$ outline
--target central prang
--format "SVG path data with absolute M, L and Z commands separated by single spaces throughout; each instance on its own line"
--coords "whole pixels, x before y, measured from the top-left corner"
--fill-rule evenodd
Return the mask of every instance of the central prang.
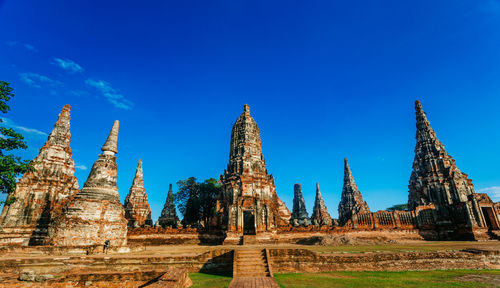
M 227 231 L 229 239 L 247 234 L 258 234 L 264 232 L 275 232 L 280 225 L 288 224 L 291 214 L 282 201 L 278 198 L 273 176 L 267 173 L 265 161 L 262 153 L 260 132 L 256 122 L 251 116 L 249 106 L 245 104 L 243 112 L 236 121 L 233 127 L 231 135 L 229 164 L 220 179 L 222 190 L 218 205 L 221 213 L 221 227 Z

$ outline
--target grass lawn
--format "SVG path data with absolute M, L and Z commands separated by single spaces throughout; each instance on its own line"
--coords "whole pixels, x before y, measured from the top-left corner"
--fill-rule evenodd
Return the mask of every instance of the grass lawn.
M 201 287 L 205 288 L 206 287 L 211 288 L 228 287 L 233 277 L 229 276 L 224 276 L 216 275 L 201 273 L 189 273 L 189 276 L 193 283 L 193 286 L 190 287 L 194 288 Z
M 275 274 L 275 278 L 282 288 L 317 287 L 317 288 L 326 287 L 441 287 L 500 287 L 500 270 L 435 270 L 433 271 L 415 271 L 393 272 L 335 272 L 313 273 L 297 273 Z
M 413 251 L 446 251 L 444 250 L 452 251 L 461 250 L 467 248 L 489 248 L 493 247 L 498 249 L 500 246 L 498 243 L 485 242 L 465 241 L 432 241 L 427 242 L 423 242 L 403 244 L 394 244 L 372 245 L 353 245 L 319 246 L 305 246 L 303 247 L 318 253 L 325 253 L 352 252 L 356 253 L 386 251 L 394 252 Z

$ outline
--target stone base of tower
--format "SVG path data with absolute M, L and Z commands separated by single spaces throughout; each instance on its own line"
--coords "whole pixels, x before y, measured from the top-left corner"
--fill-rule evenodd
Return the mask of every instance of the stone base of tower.
M 65 213 L 58 217 L 49 228 L 49 244 L 55 246 L 83 246 L 104 245 L 108 239 L 110 247 L 119 247 L 126 246 L 127 242 L 127 222 L 124 217 L 123 207 L 119 202 L 103 200 L 80 199 L 76 198 L 68 204 L 65 209 Z
M 223 245 L 241 245 L 264 244 L 272 244 L 277 243 L 278 238 L 276 232 L 267 232 L 257 233 L 254 235 L 244 235 L 243 233 L 235 232 L 227 232 L 224 240 Z
M 28 246 L 33 233 L 35 231 L 35 227 L 31 226 L 26 226 L 24 227 L 6 227 L 0 228 L 0 246 Z

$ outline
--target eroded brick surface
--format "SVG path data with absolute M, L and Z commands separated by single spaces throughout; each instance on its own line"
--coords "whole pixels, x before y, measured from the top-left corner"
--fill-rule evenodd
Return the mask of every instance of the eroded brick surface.
M 291 221 L 292 222 L 294 226 L 301 225 L 308 225 L 309 223 L 309 219 L 305 204 L 305 201 L 303 197 L 302 189 L 301 184 L 295 184 L 294 187 L 294 192 L 293 205 Z
M 327 210 L 327 208 L 322 197 L 319 185 L 317 182 L 316 186 L 316 190 L 315 203 L 313 208 L 313 212 L 311 218 L 312 223 L 315 225 L 320 225 L 320 226 L 324 225 L 331 226 L 332 224 L 332 219 L 330 215 Z
M 34 170 L 26 172 L 17 184 L 16 189 L 9 197 L 16 197 L 14 204 L 4 206 L 0 219 L 1 232 L 8 233 L 15 229 L 18 233 L 15 239 L 6 240 L 25 245 L 30 244 L 39 244 L 43 242 L 47 234 L 47 228 L 54 211 L 71 196 L 75 194 L 79 188 L 77 179 L 74 175 L 75 169 L 70 143 L 71 139 L 70 128 L 70 105 L 64 105 L 56 123 L 46 142 L 35 159 L 32 161 Z
M 370 211 L 368 204 L 364 201 L 360 192 L 356 184 L 346 157 L 344 160 L 344 180 L 340 203 L 339 204 L 339 221 L 342 226 L 354 215 L 360 213 L 369 213 Z
M 223 187 L 223 192 L 219 201 L 220 213 L 221 218 L 219 223 L 223 229 L 238 234 L 243 233 L 244 229 L 255 229 L 256 233 L 275 230 L 281 225 L 288 225 L 291 213 L 277 195 L 273 176 L 267 172 L 266 165 L 262 152 L 260 132 L 256 122 L 251 116 L 249 106 L 245 104 L 243 113 L 239 117 L 233 127 L 231 134 L 229 164 L 220 179 Z M 245 220 L 244 213 L 248 214 L 249 220 Z M 246 221 L 247 227 L 243 226 Z
M 176 209 L 174 202 L 174 197 L 172 188 L 172 184 L 169 184 L 169 189 L 167 195 L 166 201 L 161 213 L 161 214 L 158 220 L 158 225 L 162 227 L 172 226 L 173 227 L 177 226 L 177 223 L 179 220 L 177 216 Z
M 125 216 L 128 222 L 128 226 L 133 228 L 137 227 L 152 226 L 151 211 L 150 205 L 148 203 L 148 197 L 145 190 L 144 185 L 142 164 L 142 160 L 139 160 L 132 186 L 130 187 L 129 193 L 126 197 L 124 205 L 125 211 Z
M 117 247 L 126 245 L 127 225 L 127 221 L 124 216 L 124 210 L 119 198 L 118 189 L 116 182 L 117 170 L 116 158 L 119 122 L 115 121 L 107 140 L 101 149 L 102 153 L 94 164 L 82 190 L 75 194 L 63 208 L 60 214 L 54 217 L 49 227 L 49 244 L 57 246 L 84 246 L 89 245 L 104 244 L 106 240 L 110 240 L 110 246 Z

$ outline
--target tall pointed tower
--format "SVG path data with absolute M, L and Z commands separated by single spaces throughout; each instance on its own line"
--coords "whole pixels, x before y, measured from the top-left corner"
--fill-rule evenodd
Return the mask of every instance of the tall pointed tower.
M 51 223 L 49 230 L 50 244 L 57 246 L 76 246 L 103 245 L 106 240 L 110 240 L 110 246 L 114 247 L 118 247 L 126 245 L 127 221 L 124 216 L 124 210 L 119 198 L 118 189 L 116 182 L 117 174 L 117 168 L 116 159 L 119 124 L 118 120 L 116 120 L 105 143 L 101 149 L 102 153 L 94 164 L 86 181 L 83 188 L 72 198 L 62 210 L 60 214 Z
M 339 212 L 339 221 L 342 226 L 354 215 L 360 213 L 370 213 L 370 210 L 366 202 L 364 202 L 361 194 L 358 188 L 352 175 L 351 170 L 346 157 L 344 160 L 344 180 L 342 192 L 338 210 Z
M 128 227 L 133 228 L 137 227 L 152 226 L 151 211 L 150 206 L 148 203 L 148 197 L 145 190 L 144 185 L 142 164 L 142 160 L 139 160 L 134 179 L 128 195 L 126 197 L 124 205 L 125 211 L 125 217 L 128 222 Z
M 313 224 L 323 226 L 323 225 L 327 226 L 331 226 L 332 224 L 332 219 L 329 213 L 328 213 L 326 205 L 324 203 L 321 193 L 319 185 L 317 182 L 316 186 L 316 190 L 315 203 L 313 208 L 313 212 L 311 218 L 311 220 Z
M 301 184 L 295 184 L 294 187 L 293 210 L 292 208 L 292 220 L 295 224 L 293 225 L 302 225 L 306 224 L 307 225 L 309 223 L 308 218 L 308 214 L 305 205 L 305 200 L 304 200 L 302 191 Z
M 446 151 L 443 144 L 437 139 L 436 134 L 429 122 L 420 102 L 415 102 L 417 132 L 414 163 L 409 183 L 409 191 L 408 204 L 411 211 L 419 206 L 431 204 L 435 206 L 434 215 L 436 223 L 439 227 L 447 227 L 440 230 L 445 231 L 454 231 L 458 233 L 464 227 L 472 228 L 485 226 L 485 220 L 478 203 L 472 182 L 465 173 L 461 172 L 456 165 L 454 160 Z M 456 237 L 447 235 L 446 237 Z
M 222 193 L 219 205 L 223 212 L 222 225 L 226 227 L 228 234 L 233 233 L 234 235 L 251 234 L 275 231 L 279 225 L 288 224 L 291 214 L 282 201 L 278 198 L 273 176 L 267 173 L 266 166 L 262 152 L 260 133 L 257 124 L 250 114 L 250 109 L 248 105 L 244 105 L 244 110 L 235 123 L 231 133 L 229 163 L 220 180 L 222 184 Z
M 174 202 L 174 196 L 172 188 L 172 184 L 169 184 L 169 189 L 167 195 L 166 201 L 164 207 L 158 220 L 158 225 L 159 225 L 163 227 L 170 226 L 174 226 L 174 228 L 177 224 L 178 219 Z
M 415 104 L 416 116 L 416 125 L 417 129 L 416 136 L 415 156 L 413 164 L 413 169 L 409 183 L 409 208 L 414 209 L 418 206 L 432 203 L 437 204 L 446 204 L 448 205 L 460 202 L 464 202 L 468 200 L 468 196 L 474 194 L 474 188 L 471 180 L 456 166 L 455 161 L 447 152 L 443 144 L 437 139 L 435 131 L 432 129 L 420 102 L 416 100 Z
M 39 154 L 32 162 L 34 170 L 25 173 L 17 184 L 16 189 L 9 197 L 15 197 L 15 202 L 4 206 L 0 219 L 0 228 L 2 232 L 7 233 L 11 230 L 23 231 L 24 236 L 13 241 L 19 244 L 28 245 L 34 245 L 41 244 L 47 234 L 48 225 L 52 216 L 52 211 L 65 200 L 76 193 L 79 188 L 77 179 L 74 175 L 75 169 L 70 142 L 71 138 L 70 129 L 70 105 L 65 105 L 62 109 L 52 131 L 43 147 L 39 150 Z

